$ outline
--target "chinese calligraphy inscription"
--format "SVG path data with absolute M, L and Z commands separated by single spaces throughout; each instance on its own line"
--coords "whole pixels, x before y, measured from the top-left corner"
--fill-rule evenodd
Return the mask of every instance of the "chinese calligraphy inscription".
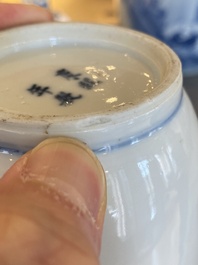
M 37 96 L 41 96 L 46 93 L 51 94 L 53 93 L 50 91 L 49 92 L 49 87 L 42 87 L 38 85 L 34 84 L 29 88 L 27 90 L 32 94 L 36 94 Z
M 58 93 L 55 97 L 58 101 L 59 100 L 61 106 L 66 105 L 72 104 L 74 100 L 82 98 L 82 95 L 74 96 L 73 97 L 72 93 L 67 93 L 62 91 Z
M 30 94 L 40 97 L 46 94 L 53 95 L 54 95 L 54 98 L 58 100 L 60 106 L 65 106 L 70 105 L 75 101 L 73 100 L 81 99 L 83 96 L 81 94 L 77 95 L 73 95 L 73 93 L 66 91 L 61 91 L 57 94 L 55 94 L 51 91 L 49 86 L 45 86 L 43 87 L 39 85 L 35 84 L 34 84 L 26 90 L 32 93 Z M 61 69 L 57 70 L 55 75 L 63 78 L 67 80 L 68 81 L 75 81 L 77 82 L 79 87 L 85 89 L 90 90 L 94 88 L 96 86 L 102 83 L 102 81 L 97 81 L 87 77 L 84 77 L 82 73 L 74 73 L 70 71 L 67 69 Z

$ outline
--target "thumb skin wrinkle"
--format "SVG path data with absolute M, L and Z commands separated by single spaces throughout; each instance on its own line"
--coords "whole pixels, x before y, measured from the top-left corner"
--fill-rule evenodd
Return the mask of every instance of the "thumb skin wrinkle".
M 4 190 L 5 192 L 7 188 L 7 196 L 12 196 L 12 190 L 17 196 L 17 200 L 22 202 L 24 200 L 27 205 L 34 205 L 40 209 L 51 212 L 52 215 L 57 215 L 68 223 L 67 215 L 71 216 L 72 223 L 75 223 L 82 227 L 84 232 L 94 247 L 96 253 L 100 253 L 100 248 L 103 225 L 106 207 L 106 182 L 104 172 L 100 163 L 92 152 L 87 148 L 89 147 L 74 139 L 57 138 L 59 139 L 50 139 L 43 142 L 34 149 L 23 156 L 4 176 L 4 182 L 7 186 Z M 12 172 L 17 169 L 17 176 Z

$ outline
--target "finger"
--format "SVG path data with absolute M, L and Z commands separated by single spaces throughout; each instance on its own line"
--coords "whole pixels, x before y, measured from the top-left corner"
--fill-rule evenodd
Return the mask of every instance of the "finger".
M 53 19 L 52 14 L 46 9 L 31 5 L 17 4 L 0 3 L 0 29 L 3 29 L 26 24 L 38 23 L 52 21 Z
M 80 265 L 94 265 L 98 264 L 98 257 L 100 250 L 101 239 L 106 203 L 106 189 L 104 173 L 100 164 L 93 153 L 83 144 L 75 140 L 66 138 L 58 138 L 56 139 L 46 140 L 33 150 L 22 157 L 15 164 L 3 177 L 0 181 L 0 230 L 5 232 L 1 233 L 0 248 L 0 264 L 31 265 L 65 264 Z

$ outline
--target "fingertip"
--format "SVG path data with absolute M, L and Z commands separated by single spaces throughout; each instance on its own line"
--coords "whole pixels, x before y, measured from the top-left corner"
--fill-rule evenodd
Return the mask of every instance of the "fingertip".
M 92 151 L 88 147 L 88 146 L 78 140 L 66 137 L 60 137 L 56 138 L 52 138 L 44 141 L 31 151 L 26 164 L 24 173 L 22 175 L 25 182 L 38 181 L 41 179 L 41 183 L 47 185 L 51 185 L 63 195 L 67 194 L 67 200 L 69 197 L 69 204 L 74 205 L 71 208 L 75 209 L 73 213 L 75 215 L 81 216 L 84 222 L 88 222 L 88 227 L 90 227 L 90 237 L 96 245 L 96 249 L 100 250 L 101 237 L 106 207 L 107 194 L 106 193 L 106 180 L 104 171 L 98 159 Z
M 89 241 L 91 247 L 96 255 L 100 254 L 100 249 L 103 226 L 104 218 L 106 210 L 106 201 L 107 197 L 106 190 L 106 181 L 103 169 L 95 154 L 83 143 L 75 139 L 62 137 L 45 140 L 31 151 L 30 151 L 18 160 L 15 164 L 4 176 L 2 182 L 1 189 L 6 196 L 13 196 L 14 193 L 17 197 L 21 196 L 27 202 L 29 201 L 41 206 L 46 210 L 49 205 L 50 212 L 52 209 L 52 215 L 59 215 L 65 220 L 65 224 L 70 227 L 70 231 L 78 231 L 78 235 L 82 238 L 81 242 L 85 242 Z M 71 235 L 70 241 L 77 241 Z M 84 248 L 84 244 L 79 243 L 80 247 Z
M 0 30 L 18 26 L 29 24 L 40 23 L 53 21 L 53 16 L 51 12 L 47 9 L 32 5 L 19 4 L 1 3 L 0 4 Z

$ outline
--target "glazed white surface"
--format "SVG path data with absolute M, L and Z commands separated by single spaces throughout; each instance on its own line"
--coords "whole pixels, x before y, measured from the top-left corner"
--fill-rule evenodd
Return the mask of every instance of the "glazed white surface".
M 198 153 L 198 133 L 197 118 L 190 102 L 185 92 L 183 100 L 177 112 L 171 120 L 158 131 L 134 144 L 104 153 L 97 155 L 106 172 L 108 196 L 107 210 L 105 220 L 101 257 L 101 265 L 129 265 L 133 264 L 140 265 L 165 265 L 169 264 L 180 265 L 197 265 L 198 259 L 196 248 L 198 244 L 197 230 L 198 214 L 197 209 L 198 195 L 197 191 L 198 181 L 198 165 L 197 161 Z M 14 154 L 0 154 L 0 160 L 2 165 L 0 173 L 1 175 L 21 156 Z
M 77 117 L 85 118 L 88 113 L 92 115 L 124 110 L 143 103 L 158 95 L 174 82 L 177 77 L 180 64 L 175 54 L 166 46 L 162 43 L 148 36 L 125 29 L 119 30 L 115 27 L 109 26 L 94 25 L 94 27 L 89 27 L 89 25 L 80 23 L 68 23 L 66 28 L 64 24 L 53 23 L 40 25 L 39 30 L 34 26 L 18 27 L 17 30 L 12 29 L 2 32 L 0 38 L 0 48 L 3 52 L 0 55 L 0 65 L 2 68 L 0 75 L 1 81 L 0 92 L 2 96 L 0 99 L 1 106 L 0 111 L 0 118 L 9 121 L 13 119 L 26 121 L 33 120 L 44 120 L 50 122 L 57 117 L 69 118 L 69 119 Z M 77 100 L 68 108 L 60 108 L 59 104 L 53 98 L 59 91 L 71 92 L 75 96 L 82 94 L 84 100 Z M 53 95 L 48 93 L 41 97 L 35 92 L 32 96 L 27 90 L 33 84 L 43 87 L 49 87 Z M 56 76 L 56 70 L 65 69 L 75 75 L 82 74 L 77 81 L 74 77 L 70 77 L 70 80 Z M 78 83 L 84 78 L 90 78 L 97 83 L 91 89 L 80 89 Z M 6 103 L 2 98 L 6 97 Z M 69 107 L 66 102 L 65 107 Z
M 101 147 L 107 142 L 116 141 L 120 138 L 126 138 L 133 133 L 138 132 L 144 129 L 135 122 L 140 119 L 144 120 L 144 114 L 149 112 L 149 117 L 145 121 L 143 127 L 154 126 L 152 112 L 160 105 L 162 110 L 167 107 L 165 98 L 172 100 L 177 93 L 177 87 L 182 84 L 181 66 L 177 56 L 165 45 L 149 36 L 128 30 L 110 26 L 69 23 L 65 25 L 60 23 L 51 23 L 38 26 L 26 26 L 1 32 L 0 37 L 0 47 L 3 51 L 0 55 L 0 63 L 2 67 L 0 93 L 1 93 L 0 102 L 0 146 L 13 149 L 28 150 L 47 137 L 66 135 L 85 141 L 94 150 Z M 103 82 L 93 87 L 92 91 L 82 89 L 82 99 L 75 100 L 74 104 L 60 106 L 55 97 L 60 92 L 73 92 L 64 88 L 75 89 L 74 97 L 79 95 L 78 80 L 72 79 L 71 88 L 65 80 L 59 76 L 49 76 L 59 67 L 70 71 L 75 74 L 83 72 L 82 78 L 87 77 L 95 78 Z M 41 97 L 36 94 L 26 90 L 31 87 L 31 83 L 45 87 L 49 85 L 54 94 L 48 93 Z M 121 124 L 128 124 L 129 119 L 133 120 L 133 130 L 127 126 L 124 136 Z M 165 114 L 161 113 L 162 117 L 155 111 L 156 119 L 162 119 Z M 117 133 L 116 139 L 111 139 L 115 129 Z M 72 69 L 68 67 L 66 57 Z M 109 134 L 105 133 L 108 126 Z M 9 75 L 13 75 L 12 80 Z M 76 54 L 72 53 L 75 49 Z M 169 110 L 171 113 L 172 105 Z M 56 82 L 59 87 L 55 86 Z
M 198 215 L 197 209 L 198 199 L 197 187 L 198 183 L 198 122 L 191 104 L 186 94 L 182 88 L 182 77 L 180 61 L 169 49 L 159 42 L 138 33 L 132 34 L 122 29 L 103 26 L 76 25 L 62 25 L 37 26 L 10 32 L 7 36 L 10 42 L 20 36 L 26 37 L 26 42 L 17 44 L 13 47 L 17 51 L 28 46 L 33 37 L 41 39 L 35 45 L 49 45 L 49 37 L 57 42 L 63 43 L 64 35 L 68 37 L 70 32 L 78 41 L 78 38 L 95 37 L 104 40 L 111 41 L 111 45 L 118 43 L 128 49 L 131 47 L 131 38 L 133 38 L 133 50 L 140 50 L 146 61 L 153 61 L 158 67 L 161 81 L 153 94 L 148 93 L 144 101 L 140 96 L 140 102 L 132 106 L 128 105 L 109 112 L 105 111 L 90 116 L 86 115 L 79 117 L 47 117 L 39 119 L 33 115 L 28 118 L 24 115 L 18 116 L 8 111 L 0 113 L 0 134 L 1 152 L 0 156 L 1 168 L 1 176 L 20 156 L 7 148 L 28 150 L 45 138 L 57 136 L 68 136 L 75 137 L 85 142 L 95 152 L 102 164 L 106 173 L 107 183 L 108 201 L 104 229 L 101 258 L 101 265 L 198 265 L 197 249 L 198 241 L 197 233 Z M 7 44 L 7 39 L 1 37 L 6 35 L 0 35 L 3 45 Z M 3 53 L 9 55 L 10 47 Z M 30 29 L 32 34 L 25 36 Z M 78 28 L 79 34 L 75 34 Z M 128 98 L 127 92 L 124 97 Z M 54 32 L 52 37 L 52 27 Z
M 153 94 L 160 81 L 160 72 L 155 64 L 146 59 L 141 53 L 137 56 L 132 50 L 126 50 L 116 47 L 113 49 L 107 45 L 106 47 L 100 47 L 95 44 L 95 47 L 87 47 L 72 44 L 59 47 L 54 46 L 39 50 L 35 48 L 28 52 L 23 50 L 7 56 L 0 60 L 0 65 L 1 69 L 0 76 L 1 83 L 0 90 L 0 109 L 5 111 L 22 115 L 49 116 L 57 116 L 62 115 L 70 117 L 77 115 L 87 115 L 109 110 L 129 104 L 134 105 L 146 99 L 148 94 Z M 77 99 L 70 103 L 65 100 L 62 103 L 55 98 L 61 92 L 70 93 L 75 97 L 81 96 L 81 98 Z M 31 94 L 31 88 L 34 84 L 43 88 L 48 87 L 48 91 L 40 96 L 34 89 Z M 85 78 L 96 84 L 89 84 L 91 88 L 82 87 L 81 84 Z M 65 69 L 66 76 L 57 75 L 57 71 Z
M 142 140 L 138 143 L 105 155 L 98 155 L 105 169 L 107 177 L 108 193 L 108 203 L 103 240 L 101 261 L 103 265 L 109 264 L 120 265 L 129 265 L 133 264 L 140 265 L 165 265 L 169 264 L 180 265 L 196 265 L 198 261 L 197 248 L 198 243 L 197 230 L 198 213 L 197 209 L 198 195 L 197 191 L 198 183 L 198 165 L 197 161 L 198 153 L 198 134 L 197 119 L 187 96 L 185 95 L 181 106 L 178 112 L 172 120 L 158 132 L 149 137 Z

